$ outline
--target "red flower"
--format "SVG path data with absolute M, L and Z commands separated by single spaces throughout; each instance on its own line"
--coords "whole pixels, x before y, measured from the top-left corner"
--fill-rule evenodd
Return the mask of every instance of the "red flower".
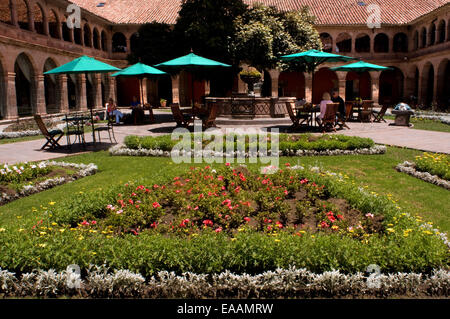
M 272 230 L 272 226 L 268 225 L 270 226 L 267 226 L 267 230 L 270 231 Z
M 244 219 L 247 223 L 251 220 L 250 219 L 249 217 L 244 217 Z
M 338 213 L 337 218 L 341 220 L 345 218 L 340 214 L 339 215 Z
M 153 202 L 152 206 L 153 204 L 153 208 L 158 208 L 162 206 L 157 202 Z
M 290 163 L 286 163 L 285 166 L 288 167 L 290 166 Z
M 225 163 L 226 166 L 230 166 L 230 163 Z
M 303 179 L 299 182 L 302 184 L 304 184 L 308 183 L 308 179 Z
M 282 227 L 283 229 L 283 224 L 279 221 L 277 221 L 276 224 L 277 227 L 281 229 Z
M 222 227 L 217 227 L 219 228 L 215 229 L 215 232 L 218 233 L 222 231 Z
M 94 220 L 92 221 L 91 222 L 92 225 L 96 225 L 98 223 Z
M 321 228 L 327 228 L 330 226 L 324 221 L 323 220 L 320 224 Z
M 211 220 L 207 219 L 203 221 L 203 223 L 206 227 L 210 226 L 211 227 L 213 226 L 213 222 Z
M 80 224 L 84 226 L 89 226 L 89 222 L 86 221 L 86 220 L 82 220 L 84 221 Z

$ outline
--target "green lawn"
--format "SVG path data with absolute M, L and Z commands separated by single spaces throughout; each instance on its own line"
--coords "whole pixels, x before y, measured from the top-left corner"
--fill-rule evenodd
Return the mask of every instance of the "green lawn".
M 450 125 L 442 123 L 442 122 L 434 120 L 429 119 L 411 118 L 410 123 L 414 124 L 413 129 L 414 129 L 426 130 L 444 132 L 450 132 Z M 394 116 L 386 116 L 383 118 L 394 120 Z
M 335 156 L 305 157 L 284 157 L 280 159 L 281 164 L 288 162 L 292 165 L 298 164 L 320 166 L 334 172 L 343 172 L 362 186 L 367 185 L 369 189 L 381 194 L 391 194 L 393 199 L 398 201 L 398 205 L 405 209 L 405 211 L 422 216 L 425 221 L 431 221 L 442 230 L 448 232 L 450 228 L 450 219 L 448 215 L 450 211 L 450 191 L 425 182 L 395 170 L 395 165 L 406 160 L 411 161 L 422 152 L 413 150 L 389 147 L 387 153 L 382 155 Z M 47 206 L 49 202 L 59 202 L 67 200 L 71 194 L 82 192 L 96 192 L 100 188 L 104 188 L 117 183 L 124 183 L 131 180 L 139 180 L 148 184 L 164 182 L 182 172 L 194 164 L 174 164 L 169 158 L 139 157 L 112 157 L 104 151 L 65 158 L 64 161 L 80 163 L 88 163 L 92 162 L 98 165 L 100 171 L 95 175 L 37 194 L 16 201 L 0 207 L 0 226 L 11 224 L 26 224 L 34 222 L 33 214 L 33 207 Z

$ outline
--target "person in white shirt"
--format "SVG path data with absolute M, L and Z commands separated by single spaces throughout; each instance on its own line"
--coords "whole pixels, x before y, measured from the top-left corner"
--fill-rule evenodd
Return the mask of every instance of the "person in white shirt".
M 318 122 L 320 123 L 325 115 L 326 109 L 327 104 L 333 103 L 331 100 L 331 95 L 327 92 L 325 92 L 322 97 L 322 101 L 320 103 L 320 114 L 318 118 Z

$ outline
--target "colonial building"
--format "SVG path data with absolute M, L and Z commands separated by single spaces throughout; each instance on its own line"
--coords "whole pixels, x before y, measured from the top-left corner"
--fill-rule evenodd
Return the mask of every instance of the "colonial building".
M 141 24 L 154 21 L 175 24 L 182 0 L 0 0 L 0 118 L 11 119 L 36 113 L 57 113 L 102 106 L 109 97 L 117 99 L 120 105 L 128 105 L 133 94 L 138 96 L 137 81 L 116 79 L 106 75 L 94 75 L 46 76 L 44 72 L 82 55 L 88 55 L 119 67 L 127 66 L 126 56 L 140 38 L 137 32 Z M 369 62 L 392 67 L 393 71 L 357 73 L 342 73 L 329 70 L 332 65 L 322 65 L 314 77 L 314 97 L 311 92 L 312 76 L 306 73 L 269 70 L 265 71 L 263 95 L 305 97 L 317 102 L 325 90 L 339 89 L 341 96 L 369 98 L 380 104 L 393 104 L 401 100 L 428 105 L 434 104 L 448 111 L 450 94 L 450 0 L 371 0 L 367 2 L 355 0 L 245 0 L 250 4 L 258 2 L 279 7 L 284 10 L 294 10 L 309 4 L 326 51 L 353 56 Z M 188 75 L 182 74 L 161 82 L 147 81 L 147 97 L 151 103 L 158 103 L 160 96 L 184 103 L 190 100 L 189 80 Z M 66 23 L 68 6 L 73 3 L 81 7 L 81 28 L 69 28 Z M 372 19 L 367 7 L 372 4 L 379 5 L 381 28 L 369 28 L 367 22 L 378 22 Z M 209 83 L 196 83 L 195 100 L 209 92 Z M 244 91 L 245 87 L 237 78 L 230 91 Z

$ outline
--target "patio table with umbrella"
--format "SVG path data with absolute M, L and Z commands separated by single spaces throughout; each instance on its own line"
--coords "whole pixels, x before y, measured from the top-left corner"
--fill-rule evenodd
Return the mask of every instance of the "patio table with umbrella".
M 85 74 L 87 79 L 88 74 L 97 73 L 107 73 L 111 72 L 120 71 L 120 69 L 103 62 L 97 60 L 91 57 L 86 56 L 82 56 L 77 58 L 72 61 L 51 70 L 43 73 L 47 75 L 56 74 Z M 95 144 L 95 140 L 96 142 L 94 131 L 93 132 L 93 140 Z
M 310 73 L 312 74 L 312 81 L 311 96 L 314 97 L 314 73 L 316 68 L 321 64 L 328 62 L 345 62 L 349 61 L 356 60 L 356 58 L 325 52 L 318 50 L 314 49 L 298 53 L 281 56 L 281 60 L 286 62 L 293 61 L 297 61 L 306 64 Z
M 377 71 L 392 70 L 392 68 L 378 65 L 362 61 L 359 61 L 354 63 L 332 68 L 329 70 L 336 71 L 351 72 L 362 73 L 368 71 Z
M 155 65 L 155 67 L 159 67 L 163 69 L 182 70 L 187 70 L 193 74 L 196 70 L 226 67 L 232 67 L 230 65 L 213 60 L 199 56 L 192 52 L 184 56 L 180 57 Z M 191 103 L 194 108 L 194 81 L 193 76 L 191 76 L 192 82 L 191 84 L 192 88 L 192 97 Z
M 120 71 L 111 75 L 114 77 L 118 76 L 129 77 L 135 77 L 139 78 L 140 100 L 143 105 L 144 97 L 144 92 L 142 82 L 143 78 L 157 76 L 166 75 L 167 73 L 152 67 L 139 62 Z

